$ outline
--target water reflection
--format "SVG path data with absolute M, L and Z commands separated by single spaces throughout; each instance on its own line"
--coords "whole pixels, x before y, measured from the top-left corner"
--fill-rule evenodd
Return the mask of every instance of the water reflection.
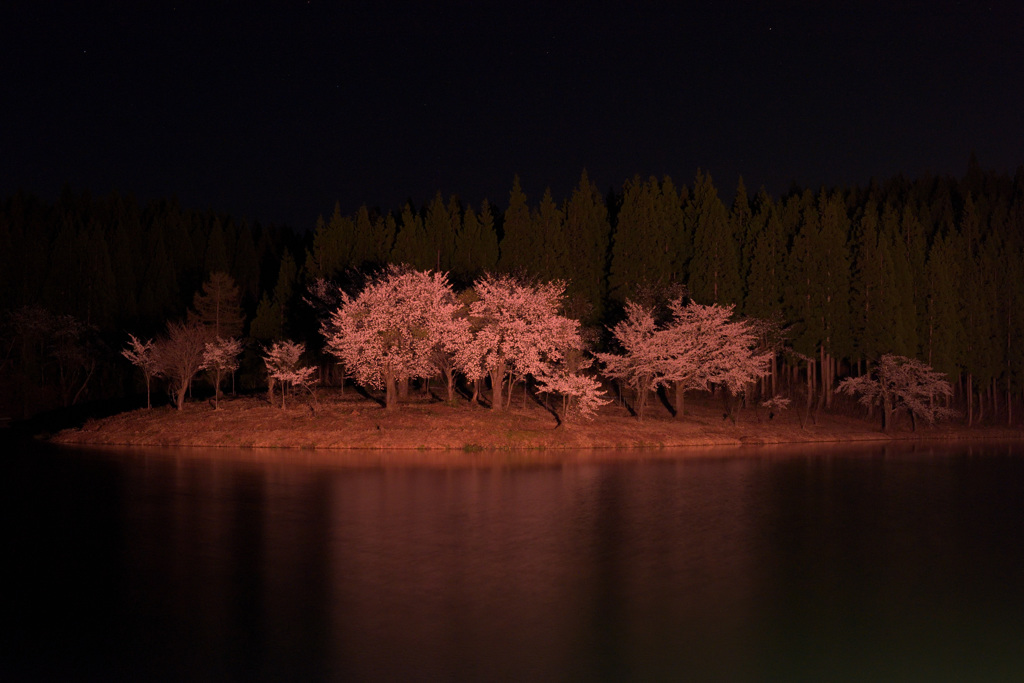
M 47 509 L 34 534 L 54 534 L 54 546 L 34 559 L 34 567 L 72 560 L 84 569 L 49 616 L 60 615 L 66 645 L 39 647 L 48 629 L 29 630 L 18 663 L 48 678 L 351 679 L 594 680 L 706 678 L 771 680 L 989 676 L 1021 669 L 1024 553 L 1017 542 L 1024 527 L 1024 471 L 1018 445 L 956 447 L 704 450 L 688 453 L 651 452 L 639 463 L 614 453 L 516 454 L 493 466 L 483 454 L 458 454 L 445 462 L 420 453 L 327 454 L 254 451 L 56 451 L 16 464 L 22 490 L 14 499 L 22 520 Z M 15 540 L 21 551 L 33 553 L 27 533 Z

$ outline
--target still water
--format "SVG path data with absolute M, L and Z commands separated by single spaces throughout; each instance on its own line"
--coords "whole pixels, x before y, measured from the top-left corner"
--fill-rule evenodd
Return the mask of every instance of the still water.
M 1020 680 L 1024 673 L 1024 444 L 996 443 L 853 448 L 817 447 L 634 453 L 634 459 L 578 453 L 532 461 L 516 456 L 465 455 L 464 463 L 416 462 L 412 455 L 206 450 L 80 450 L 18 443 L 4 455 L 5 622 L 19 633 L 6 641 L 0 676 L 6 680 L 822 680 Z

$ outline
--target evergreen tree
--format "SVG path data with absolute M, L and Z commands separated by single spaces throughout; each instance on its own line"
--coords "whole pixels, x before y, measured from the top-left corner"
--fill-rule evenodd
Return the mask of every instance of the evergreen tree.
M 571 316 L 586 324 L 596 323 L 603 317 L 603 303 L 606 292 L 610 237 L 611 233 L 607 206 L 602 196 L 584 169 L 579 182 L 564 209 L 566 241 L 572 248 L 575 255 L 566 293 Z
M 118 308 L 117 284 L 103 227 L 91 221 L 89 226 L 80 236 L 80 245 L 77 261 L 77 271 L 74 276 L 78 283 L 82 299 L 72 315 L 81 315 L 86 324 L 106 328 L 112 324 L 117 314 Z
M 751 220 L 751 232 L 746 242 L 753 244 L 750 250 L 744 312 L 749 316 L 764 319 L 772 319 L 780 314 L 783 289 L 782 282 L 782 273 L 786 252 L 783 240 L 781 223 L 776 206 L 766 195 L 759 198 L 757 215 Z
M 277 280 L 271 296 L 264 294 L 257 308 L 256 315 L 250 327 L 250 337 L 262 340 L 279 340 L 288 335 L 290 310 L 297 282 L 297 267 L 290 251 L 285 250 L 278 272 Z
M 139 289 L 138 270 L 141 265 L 139 255 L 144 252 L 140 241 L 142 228 L 139 211 L 134 199 L 115 195 L 112 199 L 112 226 L 109 243 L 111 263 L 113 269 L 116 295 L 116 305 L 117 325 L 122 328 L 128 325 L 135 325 L 138 314 L 138 302 L 137 298 Z
M 451 269 L 452 257 L 455 247 L 455 232 L 453 222 L 453 217 L 445 203 L 439 190 L 428 207 L 424 224 L 426 238 L 425 242 L 429 249 L 429 263 L 425 266 L 434 271 L 446 272 Z M 452 201 L 455 212 L 454 219 L 459 220 L 459 211 L 456 200 L 453 196 Z
M 492 271 L 496 265 L 498 253 L 497 237 L 495 233 L 489 204 L 484 200 L 479 217 L 472 207 L 467 207 L 460 231 L 456 236 L 456 249 L 453 259 L 452 271 L 454 280 L 467 284 L 484 273 Z
M 428 239 L 422 218 L 408 202 L 403 209 L 401 217 L 401 226 L 395 239 L 394 249 L 390 260 L 396 264 L 406 264 L 420 270 L 432 270 L 436 268 L 436 255 Z
M 902 243 L 899 212 L 893 205 L 887 205 L 882 214 L 881 230 L 879 239 L 884 245 L 882 253 L 887 260 L 884 264 L 884 291 L 885 297 L 882 303 L 886 328 L 883 333 L 888 339 L 888 347 L 883 351 L 910 357 L 917 355 L 917 309 L 914 301 L 913 280 L 907 253 Z
M 224 227 L 220 218 L 214 217 L 204 249 L 203 268 L 207 273 L 218 272 L 226 272 L 229 267 L 228 254 Z
M 361 268 L 365 265 L 377 261 L 374 227 L 368 208 L 363 204 L 357 211 L 354 223 L 354 234 L 349 257 L 349 264 L 356 268 Z
M 877 359 L 889 351 L 887 340 L 889 335 L 885 326 L 889 323 L 883 318 L 884 302 L 884 288 L 888 281 L 885 269 L 887 263 L 891 263 L 891 256 L 884 244 L 879 244 L 877 208 L 873 200 L 869 200 L 861 212 L 856 223 L 853 245 L 854 264 L 851 280 L 851 327 L 855 341 L 854 353 L 862 359 Z
M 821 242 L 820 246 L 824 269 L 824 277 L 817 285 L 823 289 L 825 328 L 824 348 L 826 353 L 839 357 L 848 356 L 852 351 L 851 340 L 849 302 L 850 290 L 850 259 L 848 239 L 850 231 L 850 222 L 842 196 L 837 193 L 827 195 L 823 192 L 819 200 L 819 209 L 821 216 Z
M 752 230 L 753 214 L 750 206 L 746 188 L 741 175 L 738 180 L 737 187 L 732 207 L 729 216 L 731 231 L 740 246 L 740 275 L 745 274 L 749 272 L 751 260 L 751 245 L 748 245 L 747 239 Z
M 144 328 L 154 330 L 171 315 L 177 314 L 179 310 L 177 303 L 179 292 L 177 271 L 166 247 L 162 222 L 155 222 L 149 228 L 145 241 L 148 246 L 148 260 L 144 267 L 139 296 L 139 312 L 144 321 Z
M 667 236 L 666 246 L 669 257 L 669 271 L 665 278 L 666 282 L 681 284 L 688 281 L 688 270 L 693 253 L 693 234 L 688 228 L 685 220 L 684 207 L 688 200 L 688 191 L 685 185 L 677 191 L 671 178 L 667 175 L 662 179 L 656 203 L 657 224 L 662 226 Z
M 241 292 L 231 276 L 224 272 L 213 272 L 199 290 L 194 294 L 193 309 L 189 317 L 198 320 L 208 331 L 213 339 L 224 339 L 241 336 L 244 322 L 244 314 L 241 307 Z
M 544 194 L 538 211 L 533 218 L 536 228 L 542 240 L 537 251 L 540 258 L 537 263 L 539 276 L 546 281 L 560 280 L 564 281 L 572 276 L 572 256 L 564 229 L 564 215 L 553 199 L 549 187 Z
M 539 272 L 539 252 L 544 239 L 538 232 L 527 202 L 527 198 L 521 187 L 518 175 L 515 175 L 509 197 L 509 204 L 504 214 L 503 235 L 500 245 L 499 270 L 506 273 L 518 272 L 535 277 Z
M 255 316 L 251 322 L 249 336 L 255 339 L 263 341 L 280 340 L 285 336 L 282 327 L 282 317 L 280 309 L 270 297 L 265 293 L 258 304 Z
M 238 235 L 230 271 L 240 289 L 241 298 L 243 305 L 247 310 L 252 311 L 256 303 L 259 292 L 260 273 L 258 260 L 251 230 L 247 223 L 242 223 L 238 228 Z
M 738 240 L 725 208 L 720 199 L 710 176 L 698 171 L 695 181 L 694 191 L 686 210 L 687 219 L 694 236 L 694 256 L 690 264 L 689 281 L 690 296 L 696 301 L 703 303 L 734 304 L 740 300 L 742 291 L 740 255 Z
M 377 215 L 373 221 L 373 229 L 371 242 L 372 246 L 371 250 L 372 262 L 379 264 L 387 263 L 394 250 L 397 231 L 397 224 L 393 215 L 389 214 L 383 216 Z
M 930 366 L 952 377 L 958 375 L 963 362 L 961 341 L 964 337 L 965 331 L 959 313 L 959 290 L 962 274 L 956 252 L 956 243 L 941 234 L 933 243 L 926 265 L 927 285 L 925 292 L 926 311 L 922 336 L 923 358 Z
M 823 388 L 820 396 L 827 408 L 830 404 L 836 371 L 836 359 L 848 352 L 850 271 L 847 238 L 849 227 L 844 204 L 838 195 L 827 196 L 823 190 L 818 202 L 805 208 L 801 230 L 794 240 L 790 256 L 790 277 L 785 297 L 790 318 L 794 323 L 794 349 L 813 359 L 817 356 Z
M 355 227 L 351 219 L 341 214 L 340 203 L 336 203 L 330 221 L 324 222 L 322 216 L 318 218 L 313 235 L 313 243 L 306 259 L 306 279 L 332 279 L 350 264 L 351 249 L 355 233 Z
M 612 250 L 609 279 L 609 294 L 611 299 L 623 303 L 627 300 L 636 300 L 639 294 L 638 288 L 649 285 L 666 287 L 673 279 L 676 254 L 673 249 L 674 229 L 678 228 L 667 215 L 666 202 L 662 195 L 662 188 L 652 176 L 646 183 L 635 177 L 625 184 L 612 241 Z

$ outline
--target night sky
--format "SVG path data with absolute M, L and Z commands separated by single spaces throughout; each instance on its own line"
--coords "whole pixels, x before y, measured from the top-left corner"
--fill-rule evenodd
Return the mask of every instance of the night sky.
M 752 193 L 762 185 L 775 195 L 798 186 L 861 184 L 898 173 L 962 175 L 973 150 L 984 168 L 1011 172 L 1024 161 L 1024 3 L 709 3 L 701 10 L 684 3 L 635 4 L 441 2 L 408 4 L 313 1 L 265 3 L 77 2 L 14 2 L 0 8 L 0 197 L 21 188 L 55 198 L 64 182 L 99 195 L 116 189 L 145 199 L 175 195 L 185 204 L 307 230 L 338 201 L 347 214 L 363 203 L 393 210 L 409 199 L 421 206 L 439 190 L 476 206 L 484 196 L 503 207 L 517 172 L 532 204 L 549 185 L 557 201 L 567 196 L 585 166 L 600 189 L 617 188 L 631 175 L 671 175 L 677 183 L 691 183 L 698 166 L 711 172 L 724 198 L 730 199 L 740 173 Z

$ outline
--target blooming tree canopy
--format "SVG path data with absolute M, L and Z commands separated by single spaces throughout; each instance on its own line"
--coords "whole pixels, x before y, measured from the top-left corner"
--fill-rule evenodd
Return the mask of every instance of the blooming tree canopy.
M 503 409 L 502 388 L 508 378 L 509 393 L 515 380 L 528 376 L 553 378 L 558 374 L 557 367 L 565 361 L 567 352 L 572 349 L 580 350 L 583 346 L 579 331 L 579 322 L 558 314 L 565 286 L 562 282 L 531 284 L 509 276 L 487 276 L 476 281 L 473 287 L 476 297 L 470 304 L 468 315 L 473 337 L 456 353 L 456 363 L 461 372 L 472 380 L 490 374 L 492 386 L 492 409 Z
M 121 351 L 122 355 L 134 365 L 142 370 L 145 376 L 147 393 L 147 409 L 151 409 L 151 379 L 161 374 L 162 366 L 156 352 L 156 345 L 152 340 L 142 341 L 129 333 L 129 345 Z
M 692 302 L 685 306 L 680 297 L 668 303 L 673 318 L 664 331 L 665 353 L 658 365 L 662 382 L 674 384 L 676 396 L 676 417 L 682 418 L 685 392 L 692 389 L 707 390 L 712 383 L 725 386 L 732 394 L 742 394 L 747 384 L 768 372 L 771 353 L 754 353 L 757 342 L 756 334 L 747 320 L 733 320 L 733 306 L 703 305 Z
M 332 313 L 323 328 L 328 351 L 339 358 L 360 384 L 377 389 L 385 388 L 385 407 L 392 410 L 397 404 L 397 382 L 405 379 L 431 376 L 437 366 L 436 353 L 439 344 L 442 349 L 450 342 L 453 349 L 457 344 L 448 334 L 456 335 L 454 325 L 449 329 L 446 322 L 452 319 L 460 305 L 454 296 L 445 274 L 402 268 L 392 268 L 383 276 L 371 282 L 355 298 L 343 292 L 341 306 Z
M 901 410 L 909 411 L 915 431 L 918 417 L 932 425 L 936 420 L 957 416 L 957 411 L 938 405 L 934 399 L 937 395 L 947 399 L 952 395 L 952 388 L 943 373 L 934 370 L 922 361 L 892 354 L 886 354 L 880 360 L 873 373 L 843 380 L 836 388 L 836 393 L 860 394 L 859 403 L 869 407 L 882 405 L 883 430 L 888 431 L 892 429 L 895 414 Z
M 285 408 L 286 395 L 288 386 L 308 386 L 316 381 L 312 376 L 316 368 L 301 365 L 301 357 L 305 350 L 305 344 L 286 340 L 275 342 L 266 349 L 263 358 L 269 376 L 282 384 L 282 408 Z
M 660 381 L 659 368 L 663 354 L 663 338 L 660 334 L 651 309 L 632 301 L 627 301 L 625 305 L 626 317 L 610 330 L 623 351 L 619 354 L 609 353 L 595 354 L 605 367 L 604 375 L 625 382 L 634 393 L 636 404 L 636 412 L 639 417 L 643 416 L 649 393 L 657 388 Z
M 221 381 L 224 375 L 234 372 L 239 366 L 238 356 L 242 351 L 242 344 L 240 340 L 233 338 L 217 338 L 205 344 L 201 368 L 214 373 L 215 407 L 219 409 L 219 397 Z
M 676 394 L 676 416 L 682 418 L 685 392 L 689 390 L 708 390 L 711 384 L 723 385 L 735 394 L 743 392 L 747 384 L 767 372 L 771 353 L 756 353 L 757 337 L 751 325 L 746 320 L 733 320 L 733 306 L 684 304 L 681 297 L 668 303 L 672 318 L 664 326 L 657 326 L 651 310 L 628 301 L 626 305 L 627 318 L 611 329 L 622 350 L 622 354 L 599 354 L 609 376 L 627 381 L 637 396 L 637 413 L 641 416 L 647 393 L 661 386 L 674 385 Z
M 169 322 L 167 336 L 157 342 L 155 352 L 163 373 L 170 381 L 170 388 L 179 411 L 183 408 L 185 396 L 195 375 L 202 368 L 205 345 L 209 338 L 207 332 L 200 322 L 193 320 L 184 322 Z
M 471 328 L 468 316 L 468 309 L 449 288 L 447 293 L 441 293 L 442 301 L 438 309 L 439 316 L 428 321 L 427 330 L 431 343 L 428 360 L 435 373 L 444 376 L 448 402 L 454 401 L 455 396 L 455 375 L 458 368 L 456 357 L 472 340 Z
M 561 395 L 563 399 L 563 415 L 569 419 L 581 418 L 588 421 L 594 418 L 598 409 L 611 401 L 605 397 L 599 381 L 593 377 L 585 374 L 581 371 L 590 365 L 588 361 L 571 372 L 566 366 L 556 369 L 553 373 L 541 375 L 538 379 L 539 391 L 543 393 L 549 393 Z

